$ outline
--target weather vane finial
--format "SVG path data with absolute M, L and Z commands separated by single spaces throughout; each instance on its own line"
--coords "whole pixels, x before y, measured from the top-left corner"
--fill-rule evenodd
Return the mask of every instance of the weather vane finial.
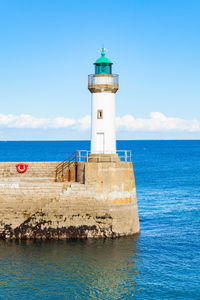
M 101 55 L 104 56 L 105 56 L 106 52 L 106 50 L 104 46 L 104 44 L 101 49 Z

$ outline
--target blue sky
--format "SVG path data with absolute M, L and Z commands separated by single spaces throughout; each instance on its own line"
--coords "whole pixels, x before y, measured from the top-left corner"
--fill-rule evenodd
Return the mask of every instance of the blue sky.
M 121 139 L 187 139 L 200 138 L 200 20 L 200 0 L 194 0 L 128 0 L 86 1 L 48 0 L 8 0 L 0 2 L 0 140 L 67 139 L 90 139 L 89 121 L 91 97 L 87 87 L 87 75 L 93 72 L 93 62 L 100 56 L 98 49 L 104 44 L 108 51 L 107 56 L 113 61 L 113 72 L 120 74 L 120 88 L 116 96 L 117 137 Z

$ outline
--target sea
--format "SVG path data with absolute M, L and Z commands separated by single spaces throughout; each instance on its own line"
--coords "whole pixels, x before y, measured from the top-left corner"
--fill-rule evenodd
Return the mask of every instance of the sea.
M 117 141 L 117 148 L 123 150 L 131 150 L 135 175 L 141 233 L 137 236 L 114 239 L 57 241 L 0 241 L 0 299 L 159 299 L 200 299 L 200 141 L 140 141 Z M 33 142 L 0 142 L 0 161 L 61 161 L 77 150 L 89 149 L 90 145 L 89 141 L 43 141 Z

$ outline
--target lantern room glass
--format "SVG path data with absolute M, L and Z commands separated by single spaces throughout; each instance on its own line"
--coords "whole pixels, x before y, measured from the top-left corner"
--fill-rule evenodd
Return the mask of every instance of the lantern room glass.
M 95 67 L 95 74 L 112 74 L 112 65 L 111 63 L 107 63 L 97 64 L 96 62 Z

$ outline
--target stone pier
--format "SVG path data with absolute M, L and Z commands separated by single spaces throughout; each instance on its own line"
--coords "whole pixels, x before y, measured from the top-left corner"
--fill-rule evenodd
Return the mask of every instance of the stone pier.
M 76 175 L 74 165 L 71 166 L 71 182 L 55 182 L 55 169 L 59 162 L 27 162 L 28 168 L 26 172 L 21 174 L 17 172 L 16 167 L 17 162 L 8 162 L 0 163 L 0 238 L 5 239 L 55 239 L 120 237 L 139 233 L 139 224 L 137 202 L 133 167 L 131 162 L 123 162 L 117 159 L 110 161 L 97 161 L 93 158 L 86 162 L 78 162 Z

